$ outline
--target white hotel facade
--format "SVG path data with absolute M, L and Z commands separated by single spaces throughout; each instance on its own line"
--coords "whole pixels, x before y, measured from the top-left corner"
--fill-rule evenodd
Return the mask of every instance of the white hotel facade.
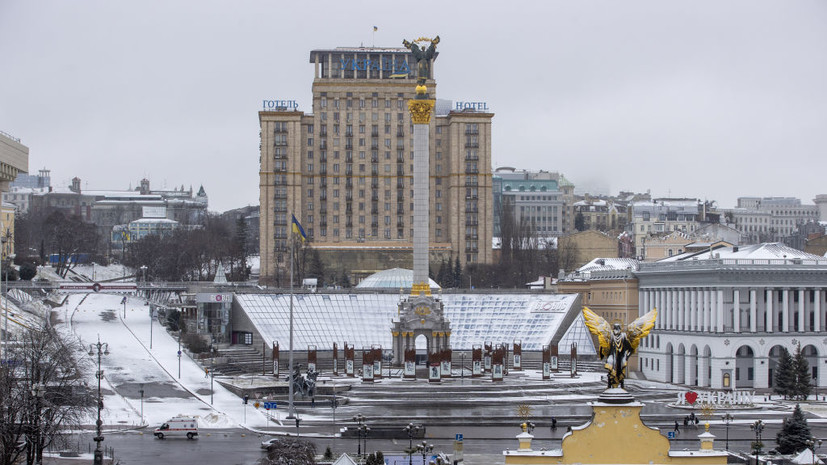
M 749 246 L 717 248 L 711 251 L 684 254 L 654 263 L 641 263 L 636 275 L 639 281 L 639 313 L 645 313 L 655 306 L 659 311 L 656 326 L 651 335 L 643 340 L 639 349 L 640 369 L 647 379 L 715 389 L 772 388 L 775 367 L 781 346 L 794 353 L 799 344 L 806 355 L 816 386 L 827 386 L 827 258 L 809 254 L 773 242 Z

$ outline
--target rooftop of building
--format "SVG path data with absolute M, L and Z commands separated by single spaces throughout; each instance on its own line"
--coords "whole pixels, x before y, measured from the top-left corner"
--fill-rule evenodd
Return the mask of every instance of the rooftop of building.
M 393 268 L 374 273 L 361 281 L 356 287 L 362 289 L 382 288 L 389 289 L 411 289 L 413 283 L 414 271 L 409 269 Z M 429 278 L 429 284 L 431 289 L 438 289 L 441 287 L 433 280 Z
M 705 250 L 687 252 L 650 263 L 640 263 L 639 272 L 653 271 L 653 272 L 692 268 L 699 268 L 732 267 L 736 266 L 785 267 L 800 266 L 811 267 L 816 266 L 823 271 L 827 265 L 827 259 L 821 256 L 808 253 L 792 248 L 781 243 L 763 243 L 754 245 L 738 246 L 717 245 Z

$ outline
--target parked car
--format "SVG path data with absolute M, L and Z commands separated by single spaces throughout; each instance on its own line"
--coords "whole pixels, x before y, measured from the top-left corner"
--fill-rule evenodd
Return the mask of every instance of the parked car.
M 276 437 L 265 440 L 261 444 L 261 448 L 266 450 L 267 449 L 272 445 L 278 444 L 281 440 L 280 438 Z

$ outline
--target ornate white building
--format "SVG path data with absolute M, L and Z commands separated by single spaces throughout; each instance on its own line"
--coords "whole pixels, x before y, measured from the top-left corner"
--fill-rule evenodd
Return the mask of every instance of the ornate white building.
M 807 358 L 817 386 L 827 385 L 827 313 L 827 258 L 805 253 L 776 242 L 757 245 L 726 247 L 680 255 L 654 263 L 641 263 L 636 275 L 639 281 L 639 311 L 641 315 L 656 306 L 659 312 L 656 327 L 639 349 L 640 369 L 647 379 L 716 389 L 772 387 L 774 370 L 781 346 L 794 353 L 799 343 Z

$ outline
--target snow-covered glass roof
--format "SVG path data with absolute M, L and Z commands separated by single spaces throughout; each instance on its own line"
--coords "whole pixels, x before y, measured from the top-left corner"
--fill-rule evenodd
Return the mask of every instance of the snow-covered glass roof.
M 393 268 L 375 273 L 362 280 L 356 287 L 361 288 L 405 289 L 411 289 L 413 280 L 413 270 L 397 268 Z M 429 279 L 430 289 L 439 289 L 440 287 L 435 281 Z
M 455 350 L 470 350 L 472 346 L 486 342 L 507 343 L 520 340 L 524 350 L 540 350 L 547 345 L 570 311 L 579 312 L 580 308 L 573 308 L 577 295 L 527 294 L 447 294 L 442 296 L 445 314 L 452 326 L 451 345 Z M 380 344 L 384 347 L 392 348 L 391 321 L 397 316 L 398 294 L 303 294 L 294 296 L 294 347 L 303 348 L 314 344 L 320 351 L 332 346 L 332 342 L 353 344 L 357 348 Z M 277 341 L 285 348 L 289 340 L 290 295 L 250 294 L 237 294 L 236 299 L 265 340 Z M 595 354 L 592 340 L 580 314 L 558 345 L 563 351 L 576 342 L 579 354 Z

